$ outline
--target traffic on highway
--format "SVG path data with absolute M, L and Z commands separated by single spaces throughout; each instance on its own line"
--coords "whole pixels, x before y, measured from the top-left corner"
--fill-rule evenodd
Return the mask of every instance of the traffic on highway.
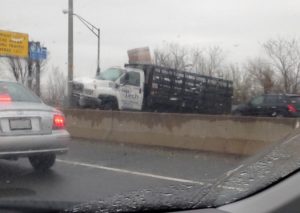
M 300 16 L 300 4 L 293 0 L 243 0 L 207 0 L 199 1 L 167 0 L 154 2 L 149 0 L 85 0 L 46 0 L 42 2 L 35 0 L 1 0 L 0 12 L 0 212 L 85 212 L 138 212 L 261 213 L 300 212 L 300 190 L 298 186 L 300 179 L 300 42 L 298 23 Z

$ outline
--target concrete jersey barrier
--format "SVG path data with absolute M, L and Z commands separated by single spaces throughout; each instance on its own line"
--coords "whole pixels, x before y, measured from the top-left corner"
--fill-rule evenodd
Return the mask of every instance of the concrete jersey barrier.
M 294 129 L 299 127 L 299 123 L 297 119 L 287 118 L 267 118 L 237 117 L 209 115 L 187 114 L 176 114 L 156 113 L 111 111 L 87 110 L 68 109 L 64 111 L 66 117 L 68 129 L 73 137 L 77 137 L 111 142 L 128 143 L 159 146 L 186 149 L 245 155 L 253 154 L 258 150 L 267 145 L 275 142 L 289 135 Z

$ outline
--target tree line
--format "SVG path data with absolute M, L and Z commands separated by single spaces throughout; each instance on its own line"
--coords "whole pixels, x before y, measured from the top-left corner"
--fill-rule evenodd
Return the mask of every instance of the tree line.
M 231 63 L 226 61 L 226 55 L 224 50 L 219 46 L 212 46 L 204 48 L 187 48 L 174 43 L 167 44 L 163 47 L 154 50 L 154 64 L 162 66 L 169 67 L 180 70 L 184 70 L 197 73 L 204 75 L 227 79 L 233 81 L 234 90 L 233 103 L 236 104 L 244 102 L 248 100 L 255 95 L 263 93 L 299 93 L 300 63 L 300 40 L 294 38 L 290 39 L 283 38 L 269 39 L 261 45 L 264 54 L 260 56 L 251 58 L 243 62 L 237 63 Z
M 50 71 L 48 71 L 47 60 L 35 61 L 28 59 L 30 58 L 8 57 L 0 58 L 0 78 L 8 79 L 12 79 L 24 85 L 34 92 L 34 93 L 42 98 L 44 102 L 50 105 L 55 106 L 62 106 L 63 104 L 67 86 L 67 82 L 66 77 L 61 70 L 57 67 L 52 67 Z M 41 84 L 40 78 L 46 76 L 47 81 Z M 39 68 L 40 72 L 38 73 L 37 65 Z
M 184 70 L 210 76 L 232 80 L 234 89 L 233 104 L 237 104 L 245 102 L 254 96 L 263 93 L 294 93 L 298 94 L 300 91 L 299 83 L 300 73 L 300 40 L 295 38 L 277 38 L 275 39 L 270 39 L 261 44 L 264 53 L 263 55 L 251 58 L 243 62 L 235 63 L 231 63 L 226 60 L 226 53 L 220 46 L 198 47 L 188 48 L 175 43 L 167 43 L 162 47 L 154 50 L 153 64 L 173 68 L 179 70 Z M 27 86 L 38 94 L 37 90 L 39 82 L 37 82 L 36 62 L 26 59 L 10 57 L 0 58 L 0 69 L 2 68 L 0 75 L 10 75 L 17 81 Z M 48 71 L 47 60 L 38 62 L 41 70 L 41 76 L 46 75 L 48 80 L 42 84 L 41 96 L 46 103 L 53 105 L 62 105 L 64 97 L 66 93 L 67 83 L 66 77 L 58 67 L 53 67 Z M 3 73 L 3 67 L 7 72 Z

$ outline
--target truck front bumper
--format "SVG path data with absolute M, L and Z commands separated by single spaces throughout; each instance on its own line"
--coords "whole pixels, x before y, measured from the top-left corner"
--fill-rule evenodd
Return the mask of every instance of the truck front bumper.
M 95 108 L 101 105 L 101 100 L 97 98 L 94 97 L 81 94 L 73 94 L 73 98 L 77 104 L 78 106 L 83 107 L 90 107 Z

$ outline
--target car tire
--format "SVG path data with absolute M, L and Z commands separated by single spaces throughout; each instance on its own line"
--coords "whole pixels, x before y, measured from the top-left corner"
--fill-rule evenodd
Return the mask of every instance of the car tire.
M 43 154 L 30 156 L 28 157 L 29 161 L 33 168 L 37 171 L 44 171 L 48 170 L 55 164 L 56 156 L 54 153 L 51 153 L 47 154 Z
M 277 113 L 275 117 L 278 118 L 284 118 L 284 115 L 279 113 L 278 115 Z
M 271 116 L 274 117 L 279 118 L 283 118 L 284 116 L 282 113 L 278 112 L 273 112 Z

